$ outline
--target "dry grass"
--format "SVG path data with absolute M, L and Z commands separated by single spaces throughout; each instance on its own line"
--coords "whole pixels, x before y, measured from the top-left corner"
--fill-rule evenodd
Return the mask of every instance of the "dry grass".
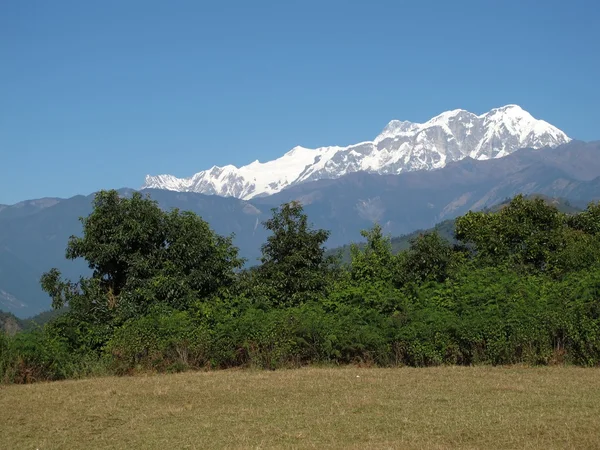
M 470 448 L 600 448 L 600 372 L 595 369 L 565 368 L 481 368 L 444 367 L 427 369 L 364 369 L 350 368 L 328 369 L 313 368 L 272 372 L 232 371 L 118 378 L 107 378 L 16 386 L 0 387 L 0 447 L 8 449 L 141 448 L 145 449 L 198 448 Z

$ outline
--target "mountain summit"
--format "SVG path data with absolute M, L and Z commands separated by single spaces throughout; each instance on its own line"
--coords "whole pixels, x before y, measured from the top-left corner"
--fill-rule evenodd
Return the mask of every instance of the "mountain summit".
M 256 161 L 240 168 L 230 165 L 208 169 L 197 173 L 189 178 L 180 178 L 170 175 L 147 176 L 143 188 L 151 188 L 219 195 L 247 199 L 276 193 L 290 186 L 308 181 L 337 178 L 348 173 L 360 171 L 383 174 L 397 174 L 408 171 L 438 169 L 450 162 L 468 157 L 478 160 L 504 157 L 521 148 L 532 148 L 555 147 L 571 140 L 565 133 L 545 121 L 536 119 L 517 105 L 507 105 L 479 115 L 460 109 L 445 112 L 422 124 L 395 120 L 391 121 L 374 140 L 344 147 L 334 146 L 311 149 L 297 146 L 278 159 L 263 163 Z

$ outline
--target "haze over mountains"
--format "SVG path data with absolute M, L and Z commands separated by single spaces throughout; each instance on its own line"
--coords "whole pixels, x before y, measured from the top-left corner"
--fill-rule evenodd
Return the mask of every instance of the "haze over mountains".
M 298 146 L 276 160 L 261 163 L 257 160 L 250 164 L 239 168 L 232 165 L 211 168 L 197 173 L 189 178 L 178 178 L 172 175 L 147 176 L 143 188 L 149 188 L 220 195 L 246 199 L 273 194 L 291 186 L 310 181 L 338 178 L 349 173 L 361 171 L 380 174 L 398 174 L 411 171 L 439 169 L 449 163 L 469 157 L 478 160 L 498 158 L 505 156 L 521 148 L 533 148 L 554 147 L 569 142 L 570 138 L 562 131 L 542 120 L 538 120 L 517 105 L 508 105 L 479 115 L 460 109 L 445 112 L 422 124 L 395 120 L 391 121 L 374 140 L 344 147 L 333 146 L 310 149 Z

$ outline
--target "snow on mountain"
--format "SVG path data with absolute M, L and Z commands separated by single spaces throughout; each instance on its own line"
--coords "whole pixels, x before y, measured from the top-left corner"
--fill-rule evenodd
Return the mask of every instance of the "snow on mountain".
M 509 105 L 478 115 L 459 109 L 445 112 L 422 124 L 395 120 L 391 121 L 374 140 L 345 147 L 334 146 L 311 149 L 297 146 L 278 159 L 262 163 L 258 161 L 239 168 L 229 165 L 199 172 L 189 178 L 180 178 L 170 175 L 147 176 L 143 187 L 229 196 L 245 199 L 276 193 L 291 185 L 313 180 L 336 178 L 351 172 L 362 171 L 384 174 L 396 174 L 407 171 L 439 169 L 450 162 L 469 157 L 480 160 L 503 157 L 521 148 L 534 148 L 555 147 L 571 140 L 565 133 L 545 121 L 536 119 L 517 105 Z

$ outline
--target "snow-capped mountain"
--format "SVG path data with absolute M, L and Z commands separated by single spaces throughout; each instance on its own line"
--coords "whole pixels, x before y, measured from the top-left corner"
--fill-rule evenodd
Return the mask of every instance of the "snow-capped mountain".
M 398 174 L 406 171 L 439 169 L 450 162 L 469 157 L 480 160 L 503 157 L 521 148 L 532 148 L 555 147 L 571 140 L 565 133 L 545 121 L 536 119 L 518 105 L 509 105 L 478 115 L 459 109 L 442 113 L 423 124 L 392 120 L 374 140 L 345 147 L 333 146 L 314 149 L 295 147 L 280 158 L 263 163 L 257 161 L 239 168 L 229 165 L 199 172 L 189 178 L 180 178 L 170 175 L 147 176 L 143 187 L 229 196 L 245 199 L 276 193 L 289 186 L 312 180 L 336 178 L 351 172 L 364 171 L 383 174 Z

